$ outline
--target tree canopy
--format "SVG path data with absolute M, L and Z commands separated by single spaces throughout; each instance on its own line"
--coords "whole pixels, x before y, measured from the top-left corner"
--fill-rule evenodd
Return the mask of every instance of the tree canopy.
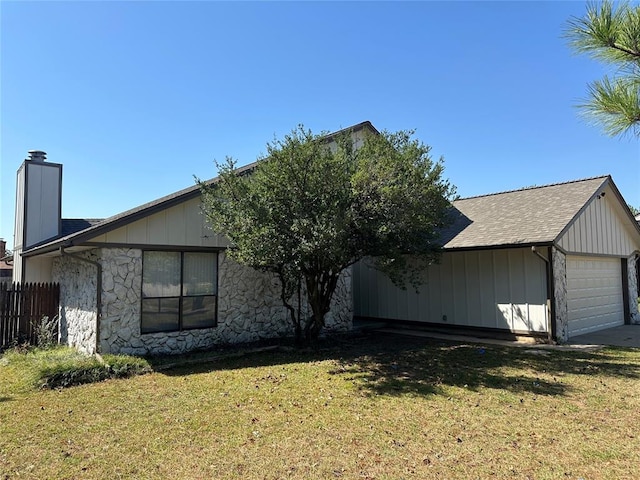
M 356 145 L 352 130 L 331 136 L 314 134 L 301 125 L 283 138 L 267 144 L 267 153 L 250 169 L 240 174 L 232 157 L 219 166 L 219 180 L 209 185 L 199 181 L 203 194 L 203 209 L 213 229 L 228 236 L 232 246 L 227 253 L 237 261 L 259 270 L 276 273 L 282 284 L 281 297 L 290 314 L 296 337 L 314 340 L 321 330 L 340 276 L 347 267 L 366 257 L 373 257 L 378 268 L 385 271 L 397 285 L 419 284 L 419 270 L 427 263 L 435 261 L 439 256 L 438 231 L 446 224 L 447 212 L 454 189 L 443 177 L 443 160 L 432 161 L 429 147 L 414 139 L 411 131 L 377 133 L 362 131 L 363 137 Z M 311 318 L 301 318 L 290 299 L 302 287 L 312 312 Z
M 606 133 L 612 136 L 630 134 L 640 137 L 640 6 L 631 6 L 627 3 L 620 4 L 616 9 L 611 1 L 606 0 L 600 4 L 588 3 L 586 15 L 582 17 L 571 17 L 564 33 L 570 45 L 577 53 L 586 54 L 613 67 L 614 71 L 613 77 L 607 76 L 588 85 L 589 98 L 579 106 L 582 111 L 589 119 L 603 128 Z

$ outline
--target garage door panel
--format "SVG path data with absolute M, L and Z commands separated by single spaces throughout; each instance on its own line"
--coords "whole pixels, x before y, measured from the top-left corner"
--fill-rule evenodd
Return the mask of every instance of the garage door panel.
M 616 258 L 596 257 L 579 257 L 567 256 L 567 275 L 569 326 L 569 336 L 574 336 L 615 326 L 624 324 L 621 267 L 620 259 Z
M 587 288 L 579 288 L 573 290 L 574 294 L 573 298 L 580 299 L 585 299 L 602 298 L 602 301 L 605 301 L 611 297 L 615 297 L 618 295 L 620 287 L 608 285 L 604 285 L 602 286 L 595 286 Z M 611 280 L 612 283 L 617 280 Z M 571 286 L 567 287 L 571 290 Z

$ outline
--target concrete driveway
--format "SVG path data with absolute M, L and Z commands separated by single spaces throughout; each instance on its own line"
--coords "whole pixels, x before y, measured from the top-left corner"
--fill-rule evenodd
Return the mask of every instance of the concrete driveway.
M 543 343 L 537 343 L 532 337 L 518 337 L 514 339 L 504 339 L 480 337 L 469 332 L 463 333 L 456 333 L 413 327 L 398 327 L 390 326 L 383 322 L 377 322 L 361 322 L 356 325 L 357 330 L 368 330 L 386 334 L 403 335 L 434 338 L 458 342 L 467 342 L 491 344 L 538 349 L 549 349 L 591 351 L 600 349 L 605 346 L 615 346 L 640 348 L 640 325 L 625 325 L 608 329 L 571 338 L 567 344 L 555 345 Z
M 574 337 L 569 340 L 569 344 L 574 345 L 604 345 L 640 348 L 640 325 L 624 325 Z

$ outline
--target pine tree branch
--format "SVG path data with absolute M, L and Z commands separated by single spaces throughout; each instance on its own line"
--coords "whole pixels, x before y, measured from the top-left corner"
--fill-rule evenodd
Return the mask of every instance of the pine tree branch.
M 629 49 L 623 46 L 619 45 L 614 42 L 613 42 L 607 46 L 629 55 L 640 60 L 640 51 L 637 51 Z
M 612 1 L 605 0 L 600 4 L 592 3 L 588 5 L 586 16 L 579 18 L 573 17 L 569 20 L 565 35 L 571 47 L 578 53 L 585 53 L 596 59 L 618 66 L 617 76 L 612 80 L 605 77 L 600 81 L 593 82 L 588 86 L 590 98 L 579 107 L 590 121 L 603 127 L 604 131 L 611 136 L 623 135 L 630 132 L 640 136 L 640 7 L 623 3 L 615 7 Z

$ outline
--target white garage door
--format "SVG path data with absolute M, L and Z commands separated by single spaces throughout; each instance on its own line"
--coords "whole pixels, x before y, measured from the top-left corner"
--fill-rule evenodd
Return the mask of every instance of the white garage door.
M 567 256 L 567 277 L 569 332 L 570 337 L 624 324 L 621 264 L 620 258 L 589 257 Z

